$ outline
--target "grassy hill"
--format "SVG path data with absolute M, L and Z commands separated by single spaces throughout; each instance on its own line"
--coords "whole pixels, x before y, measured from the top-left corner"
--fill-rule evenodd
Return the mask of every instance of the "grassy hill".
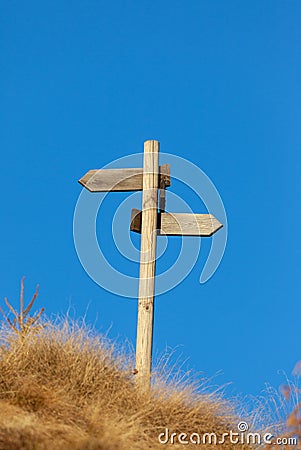
M 236 405 L 224 400 L 221 395 L 205 393 L 195 390 L 192 384 L 166 383 L 158 368 L 154 376 L 150 397 L 135 386 L 133 357 L 122 351 L 118 354 L 111 343 L 103 336 L 97 335 L 85 327 L 66 321 L 46 324 L 40 320 L 43 309 L 36 315 L 30 317 L 30 311 L 38 294 L 37 289 L 29 305 L 24 307 L 24 279 L 22 279 L 19 312 L 5 299 L 6 304 L 15 319 L 11 319 L 1 310 L 4 320 L 0 329 L 0 450 L 126 450 L 198 448 L 211 449 L 216 441 L 225 450 L 258 448 L 241 433 L 236 435 L 233 442 L 231 433 L 239 431 Z M 300 406 L 298 402 L 288 420 L 290 431 L 287 436 L 298 436 L 301 442 Z M 242 419 L 250 425 L 248 432 L 255 432 L 251 424 L 257 422 L 244 414 Z M 268 444 L 266 448 L 282 448 L 282 446 Z M 286 449 L 301 447 L 285 445 Z M 285 394 L 290 395 L 290 387 Z
M 30 333 L 22 339 L 4 327 L 0 332 L 1 345 L 0 350 L 0 450 L 33 450 L 37 449 L 66 450 L 134 450 L 168 448 L 183 448 L 183 444 L 169 442 L 166 446 L 157 439 L 168 427 L 169 433 L 186 433 L 190 436 L 193 432 L 201 434 L 215 432 L 219 439 L 229 429 L 237 430 L 238 420 L 229 404 L 212 394 L 196 394 L 188 387 L 172 387 L 158 381 L 154 384 L 152 394 L 150 398 L 138 392 L 134 384 L 130 364 L 124 357 L 116 355 L 113 348 L 104 338 L 92 335 L 84 329 L 67 323 L 59 325 L 50 325 L 36 333 Z M 226 449 L 233 449 L 233 444 L 225 442 L 222 447 Z M 246 445 L 236 444 L 236 449 L 251 448 Z M 185 448 L 195 448 L 199 446 L 191 443 Z M 208 442 L 200 448 L 212 448 Z M 161 442 L 166 439 L 162 435 Z

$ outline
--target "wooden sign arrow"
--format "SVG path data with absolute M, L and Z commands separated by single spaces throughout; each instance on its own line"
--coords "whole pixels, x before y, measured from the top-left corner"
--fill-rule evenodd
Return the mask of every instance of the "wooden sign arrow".
M 157 223 L 158 227 L 158 235 L 187 236 L 197 236 L 210 237 L 223 226 L 212 214 L 193 214 L 160 212 L 158 215 Z M 132 209 L 130 230 L 141 234 L 142 211 L 136 209 Z
M 111 169 L 89 170 L 78 182 L 91 192 L 101 192 L 116 191 L 120 192 L 133 191 L 138 191 L 143 189 L 143 168 L 127 168 L 123 169 Z M 160 166 L 160 185 L 164 185 L 166 187 L 170 186 L 170 167 L 169 163 L 164 165 Z

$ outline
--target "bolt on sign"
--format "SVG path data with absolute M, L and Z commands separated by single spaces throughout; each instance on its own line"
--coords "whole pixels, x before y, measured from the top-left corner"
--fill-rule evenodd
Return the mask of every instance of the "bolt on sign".
M 155 140 L 149 140 L 144 143 L 144 157 L 143 168 L 108 169 L 98 170 L 89 170 L 78 182 L 91 192 L 113 192 L 142 191 L 142 209 L 132 209 L 130 230 L 141 234 L 140 253 L 140 265 L 138 299 L 138 313 L 136 347 L 136 367 L 133 372 L 139 389 L 150 392 L 152 356 L 153 324 L 154 320 L 154 303 L 157 236 L 165 235 L 176 236 L 197 236 L 210 237 L 223 226 L 212 214 L 189 214 L 170 212 L 165 211 L 166 200 L 165 191 L 170 185 L 170 164 L 159 166 L 159 142 Z

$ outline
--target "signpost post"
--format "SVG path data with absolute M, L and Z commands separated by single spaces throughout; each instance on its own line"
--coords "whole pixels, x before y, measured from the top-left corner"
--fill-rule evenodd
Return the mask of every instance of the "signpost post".
M 171 213 L 165 212 L 165 190 L 170 184 L 170 168 L 168 164 L 159 167 L 159 142 L 155 140 L 149 140 L 144 143 L 144 158 L 143 169 L 115 169 L 89 170 L 78 182 L 91 192 L 124 191 L 131 191 L 142 190 L 142 211 L 136 209 L 132 210 L 130 229 L 141 234 L 140 255 L 140 267 L 138 301 L 138 313 L 136 347 L 136 367 L 134 371 L 137 385 L 142 391 L 149 392 L 151 381 L 152 349 L 154 313 L 155 276 L 156 260 L 156 246 L 157 236 L 163 235 L 204 236 L 210 236 L 221 228 L 222 224 L 211 214 L 193 214 Z

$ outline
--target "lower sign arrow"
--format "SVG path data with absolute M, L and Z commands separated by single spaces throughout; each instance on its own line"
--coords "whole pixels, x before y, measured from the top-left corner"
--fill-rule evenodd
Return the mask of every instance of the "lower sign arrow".
M 172 213 L 162 212 L 158 214 L 158 235 L 189 236 L 200 236 L 209 237 L 219 230 L 223 225 L 211 214 L 202 214 Z M 130 230 L 141 234 L 142 211 L 136 209 L 132 209 Z

